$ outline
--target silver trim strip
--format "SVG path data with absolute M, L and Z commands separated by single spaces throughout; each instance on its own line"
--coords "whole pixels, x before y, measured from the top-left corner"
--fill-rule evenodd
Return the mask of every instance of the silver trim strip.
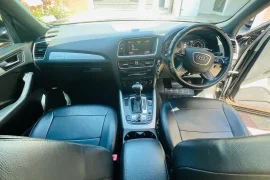
M 48 41 L 44 41 L 46 40 L 37 42 L 34 43 L 32 52 L 33 54 L 33 59 L 36 60 L 44 60 L 44 59 L 46 55 L 47 50 L 49 46 L 49 44 L 46 50 L 43 58 L 41 59 L 36 59 L 35 56 L 35 52 L 34 54 L 35 50 L 34 52 L 36 44 L 47 42 L 51 43 L 52 39 L 48 39 Z
M 49 56 L 49 60 L 83 60 L 90 61 L 88 60 L 99 61 L 103 61 L 106 59 L 103 56 L 91 54 L 82 53 L 78 53 L 62 52 L 50 52 Z
M 17 67 L 20 66 L 25 63 L 25 55 L 24 51 L 21 51 L 21 50 L 17 52 L 8 56 L 4 59 L 0 62 L 2 62 L 11 57 L 16 55 L 18 58 L 18 56 L 21 52 L 22 56 L 22 61 L 15 66 L 10 68 L 7 70 L 5 70 L 0 67 L 0 76 L 1 76 Z
M 123 58 L 138 57 L 150 57 L 154 55 L 156 55 L 158 47 L 159 40 L 157 36 L 153 36 L 151 37 L 146 37 L 136 38 L 132 38 L 122 39 L 118 44 L 117 53 L 117 57 L 119 58 Z M 156 45 L 155 52 L 151 54 L 143 55 L 137 55 L 123 56 L 119 56 L 118 54 L 119 50 L 119 46 L 122 41 L 134 39 L 144 39 L 147 38 L 156 38 Z
M 46 55 L 47 50 L 49 46 L 49 44 L 45 52 L 43 59 L 36 59 L 35 56 L 35 48 L 36 44 L 47 42 L 51 43 L 52 39 L 48 39 L 48 41 L 43 40 L 45 41 L 34 42 L 32 53 L 33 57 L 33 61 L 36 68 L 41 71 L 41 70 L 38 66 L 35 61 L 38 60 L 44 60 L 44 59 Z
M 236 46 L 236 53 L 233 52 L 233 60 L 237 60 L 239 57 L 239 45 L 236 39 L 230 39 L 230 40 L 235 42 Z M 232 44 L 232 46 L 233 46 L 233 45 Z

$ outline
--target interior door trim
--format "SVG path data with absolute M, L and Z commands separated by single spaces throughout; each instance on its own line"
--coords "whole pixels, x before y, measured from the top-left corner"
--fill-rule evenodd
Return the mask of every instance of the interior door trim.
M 24 85 L 22 92 L 18 100 L 6 107 L 0 110 L 0 128 L 9 121 L 9 119 L 18 113 L 24 106 L 28 99 L 29 95 L 31 91 L 31 87 L 32 87 L 34 73 L 32 72 L 27 72 L 29 73 L 25 73 L 23 77 Z

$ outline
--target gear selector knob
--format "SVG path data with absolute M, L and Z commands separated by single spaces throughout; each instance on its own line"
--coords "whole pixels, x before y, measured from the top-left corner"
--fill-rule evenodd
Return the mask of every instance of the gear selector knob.
M 143 90 L 143 86 L 138 82 L 136 83 L 133 85 L 132 84 L 132 88 L 136 94 L 136 100 L 140 100 L 141 98 L 141 91 Z

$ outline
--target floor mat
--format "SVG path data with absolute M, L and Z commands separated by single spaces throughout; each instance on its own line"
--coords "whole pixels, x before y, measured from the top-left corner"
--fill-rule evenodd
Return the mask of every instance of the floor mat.
M 262 116 L 248 113 L 244 112 L 238 111 L 238 113 L 241 117 L 248 130 L 251 136 L 252 135 L 269 134 L 270 134 L 270 117 Z

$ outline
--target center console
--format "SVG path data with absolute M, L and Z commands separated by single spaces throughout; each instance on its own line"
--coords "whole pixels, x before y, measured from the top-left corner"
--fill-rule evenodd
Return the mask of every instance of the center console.
M 118 46 L 118 68 L 121 85 L 123 90 L 130 90 L 133 84 L 137 82 L 141 83 L 143 85 L 144 89 L 149 88 L 153 88 L 154 83 L 154 79 L 156 71 L 156 66 L 160 66 L 160 61 L 155 56 L 157 51 L 158 41 L 158 37 L 145 37 L 142 38 L 125 39 L 121 41 Z
M 124 136 L 130 131 L 136 131 L 140 132 L 149 131 L 155 134 L 156 116 L 156 96 L 154 87 L 155 85 L 155 78 L 157 70 L 160 65 L 160 60 L 156 56 L 158 44 L 158 37 L 144 37 L 142 38 L 125 39 L 119 42 L 117 56 L 118 54 L 118 62 L 117 60 L 119 79 L 120 85 L 121 87 L 119 93 L 122 123 L 124 131 Z
M 166 166 L 165 153 L 160 143 L 157 138 L 156 129 L 156 102 L 155 77 L 160 65 L 160 61 L 157 55 L 158 37 L 146 37 L 142 38 L 127 39 L 120 41 L 118 48 L 118 70 L 120 86 L 119 95 L 120 107 L 123 132 L 123 147 L 121 157 L 121 179 L 126 180 L 134 179 L 149 180 L 164 180 L 168 179 L 168 175 Z

